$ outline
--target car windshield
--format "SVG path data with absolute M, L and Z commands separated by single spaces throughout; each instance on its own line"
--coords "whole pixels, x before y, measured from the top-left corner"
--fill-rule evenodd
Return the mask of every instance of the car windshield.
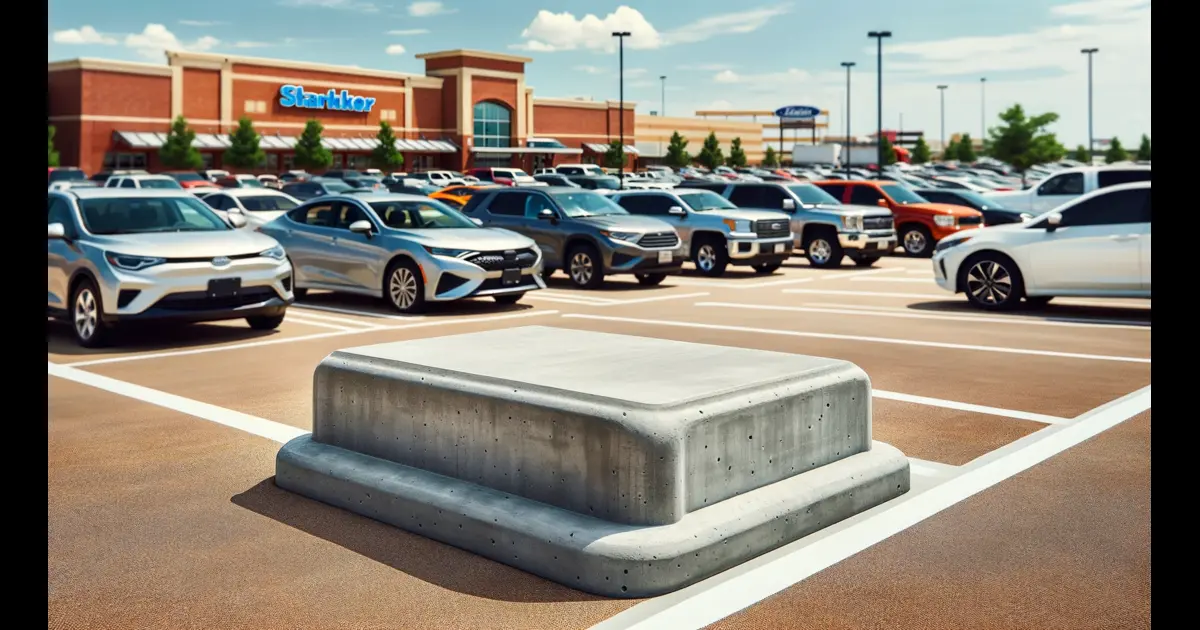
M 977 193 L 969 191 L 955 191 L 955 196 L 963 198 L 967 202 L 979 208 L 984 208 L 998 210 L 1007 209 L 995 201 L 989 199 Z
M 928 201 L 909 189 L 899 184 L 883 184 L 880 189 L 893 201 L 900 204 L 927 203 Z
M 144 179 L 139 181 L 141 188 L 156 189 L 180 189 L 182 188 L 177 181 L 170 179 Z
M 554 198 L 562 207 L 568 217 L 575 218 L 609 215 L 625 215 L 629 213 L 607 197 L 596 193 L 580 191 L 580 192 L 557 193 L 553 194 Z
M 371 202 L 370 206 L 388 227 L 399 229 L 478 228 L 480 227 L 461 213 L 436 200 L 426 201 L 383 201 Z
M 617 178 L 605 177 L 600 177 L 593 180 L 596 189 L 619 190 L 621 187 L 620 182 Z
M 64 181 L 75 181 L 86 180 L 87 176 L 82 170 L 74 169 L 57 169 L 49 172 L 49 182 Z
M 359 178 L 363 177 L 363 174 L 357 171 L 350 170 L 342 171 L 340 177 L 343 178 Z
M 168 173 L 168 175 L 177 181 L 183 182 L 184 181 L 208 181 L 197 173 L 189 172 L 183 172 L 181 173 Z
M 691 209 L 695 211 L 701 212 L 709 210 L 726 209 L 736 209 L 737 207 L 723 197 L 711 191 L 703 190 L 679 195 L 679 198 Z
M 786 187 L 791 191 L 800 199 L 801 203 L 808 205 L 815 205 L 819 204 L 830 205 L 841 205 L 840 201 L 817 186 L 810 184 L 796 184 Z
M 327 192 L 334 193 L 344 192 L 352 189 L 350 185 L 340 182 L 325 181 L 327 182 L 321 182 Z
M 284 211 L 292 209 L 300 205 L 288 197 L 277 195 L 264 195 L 262 196 L 246 196 L 238 198 L 241 204 L 247 211 L 258 212 L 265 212 Z
M 101 198 L 81 200 L 80 205 L 83 222 L 89 232 L 99 235 L 196 231 L 218 231 L 232 229 L 200 200 L 190 197 L 167 197 Z
M 246 178 L 237 180 L 242 187 L 251 188 L 265 188 L 264 184 L 257 179 Z

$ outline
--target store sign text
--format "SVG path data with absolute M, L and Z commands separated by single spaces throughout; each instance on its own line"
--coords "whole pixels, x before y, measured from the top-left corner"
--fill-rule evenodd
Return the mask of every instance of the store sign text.
M 377 98 L 350 95 L 347 90 L 338 91 L 330 88 L 326 93 L 310 92 L 306 91 L 303 86 L 291 85 L 280 86 L 280 96 L 279 103 L 281 107 L 290 108 L 320 109 L 338 111 L 370 112 Z

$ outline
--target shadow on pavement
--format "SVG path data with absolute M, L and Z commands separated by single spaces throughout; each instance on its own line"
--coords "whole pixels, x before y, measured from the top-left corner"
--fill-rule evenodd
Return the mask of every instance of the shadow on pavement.
M 640 284 L 632 274 L 622 275 L 606 276 L 604 284 L 597 289 L 590 290 L 577 288 L 565 275 L 557 274 L 543 278 L 548 288 L 557 290 L 576 291 L 582 295 L 618 291 L 647 291 L 651 292 L 665 288 L 671 280 L 672 275 L 668 275 L 663 284 L 650 286 Z
M 992 313 L 972 306 L 961 298 L 957 301 L 934 301 L 909 304 L 907 309 L 948 314 L 1021 316 L 1049 321 L 1067 321 L 1094 320 L 1098 323 L 1117 320 L 1121 323 L 1151 325 L 1151 309 L 1133 307 L 1076 305 L 1051 303 L 1045 306 L 1033 307 L 1027 306 L 1017 310 Z
M 93 349 L 83 348 L 77 344 L 68 323 L 48 320 L 47 329 L 48 354 L 81 356 L 102 354 L 116 355 L 163 350 L 179 350 L 231 342 L 258 340 L 280 334 L 279 330 L 265 331 L 255 330 L 246 326 L 206 324 L 140 324 L 115 328 L 110 343 L 105 347 Z
M 500 601 L 532 603 L 599 601 L 603 598 L 571 589 L 471 553 L 280 489 L 272 477 L 233 497 L 231 503 L 381 563 L 423 581 L 464 594 Z

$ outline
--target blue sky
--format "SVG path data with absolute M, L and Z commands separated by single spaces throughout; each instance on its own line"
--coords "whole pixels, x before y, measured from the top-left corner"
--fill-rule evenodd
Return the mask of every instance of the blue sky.
M 424 65 L 413 55 L 437 50 L 471 48 L 530 56 L 527 81 L 539 96 L 617 98 L 618 86 L 612 30 L 630 30 L 625 52 L 625 99 L 637 101 L 639 112 L 661 109 L 660 75 L 667 75 L 666 114 L 688 115 L 700 108 L 773 109 L 790 104 L 815 105 L 830 110 L 834 129 L 845 128 L 845 61 L 856 62 L 852 78 L 852 132 L 863 135 L 875 129 L 875 54 L 867 30 L 892 30 L 884 55 L 884 128 L 924 129 L 930 138 L 940 137 L 939 84 L 946 84 L 946 133 L 979 133 L 981 122 L 981 77 L 987 77 L 984 113 L 990 125 L 999 109 L 1018 101 L 1030 112 L 1055 111 L 1062 117 L 1055 130 L 1070 147 L 1087 140 L 1086 60 L 1079 48 L 1100 47 L 1095 60 L 1095 137 L 1120 136 L 1128 146 L 1150 130 L 1150 0 L 855 0 L 851 2 L 728 0 L 541 0 L 410 2 L 351 0 L 211 0 L 201 3 L 168 3 L 145 0 L 58 0 L 50 5 L 49 60 L 88 57 L 163 62 L 162 49 L 176 48 L 360 66 L 420 73 Z

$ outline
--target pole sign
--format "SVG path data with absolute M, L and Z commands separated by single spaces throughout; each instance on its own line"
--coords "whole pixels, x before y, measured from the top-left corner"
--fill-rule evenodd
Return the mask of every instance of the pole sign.
M 303 86 L 291 85 L 282 85 L 279 91 L 280 96 L 279 105 L 285 108 L 319 109 L 337 111 L 370 112 L 377 99 L 368 97 L 357 96 L 349 94 L 347 90 L 338 91 L 330 88 L 326 93 L 307 92 Z
M 795 105 L 778 108 L 775 112 L 775 115 L 780 118 L 795 119 L 805 120 L 814 118 L 820 114 L 820 109 L 812 106 Z

